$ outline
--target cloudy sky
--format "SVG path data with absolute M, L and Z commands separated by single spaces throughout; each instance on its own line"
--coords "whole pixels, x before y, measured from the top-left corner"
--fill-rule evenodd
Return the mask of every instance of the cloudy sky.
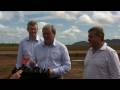
M 87 41 L 88 31 L 88 29 L 92 27 L 92 26 L 99 25 L 103 27 L 104 29 L 105 35 L 105 39 L 120 39 L 120 11 L 0 11 L 0 43 L 18 43 L 24 38 L 29 35 L 28 34 L 26 28 L 27 22 L 30 20 L 34 20 L 38 21 L 39 27 L 39 35 L 42 36 L 41 31 L 42 27 L 46 24 L 48 23 L 53 24 L 56 28 L 57 33 L 56 38 L 58 40 L 64 43 L 65 44 L 73 44 L 74 42 L 83 41 Z

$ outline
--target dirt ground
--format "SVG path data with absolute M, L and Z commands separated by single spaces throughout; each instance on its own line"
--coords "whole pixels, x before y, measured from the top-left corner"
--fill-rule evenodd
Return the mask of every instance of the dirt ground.
M 0 55 L 0 79 L 3 79 L 9 76 L 12 70 L 15 65 L 16 61 L 14 60 L 16 60 L 16 56 L 14 55 L 9 55 L 11 56 L 7 55 Z
M 15 67 L 16 59 L 17 52 L 18 46 L 14 46 L 10 47 L 11 46 L 4 47 L 6 46 L 0 46 L 0 79 L 8 79 L 8 77 L 10 74 L 13 68 Z M 84 60 L 85 55 L 86 51 L 87 50 L 82 50 L 80 46 L 76 47 L 76 46 L 74 47 L 68 47 L 68 48 L 70 55 L 71 58 L 72 67 L 70 71 L 71 72 L 68 72 L 65 76 L 64 74 L 64 79 L 83 79 L 83 68 L 84 70 L 83 66 L 84 62 L 82 61 L 72 61 L 73 60 Z M 119 57 L 120 59 L 120 50 L 117 50 Z
M 16 61 L 16 55 L 0 55 L 0 79 L 7 79 L 7 78 L 10 74 L 15 65 Z M 67 73 L 64 77 L 64 79 L 82 79 L 83 69 L 83 62 L 75 61 L 70 62 L 72 63 L 72 67 L 71 71 Z

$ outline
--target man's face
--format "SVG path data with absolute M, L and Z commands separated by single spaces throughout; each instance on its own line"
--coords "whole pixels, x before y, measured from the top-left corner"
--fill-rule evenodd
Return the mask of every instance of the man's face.
M 43 36 L 45 44 L 50 45 L 53 43 L 55 35 L 54 34 L 51 29 L 52 28 L 47 28 L 49 29 L 43 30 Z
M 38 26 L 36 25 L 30 25 L 28 28 L 29 36 L 32 37 L 36 37 L 38 29 Z
M 94 48 L 98 48 L 102 42 L 101 38 L 95 35 L 95 34 L 92 30 L 88 35 L 89 46 Z

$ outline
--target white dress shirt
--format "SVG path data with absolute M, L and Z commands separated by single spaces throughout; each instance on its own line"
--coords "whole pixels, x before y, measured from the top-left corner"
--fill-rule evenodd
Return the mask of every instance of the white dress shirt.
M 41 69 L 45 69 L 47 70 L 49 68 L 53 70 L 54 74 L 53 76 L 61 76 L 67 72 L 71 69 L 71 64 L 69 54 L 67 49 L 66 46 L 59 42 L 55 40 L 54 41 L 53 45 L 49 46 L 47 46 L 43 43 L 45 42 L 41 42 L 40 44 L 36 45 L 34 52 L 34 58 L 38 64 L 38 65 Z
M 84 74 L 84 78 L 87 79 L 120 79 L 120 63 L 119 58 L 116 51 L 114 50 L 105 43 L 104 44 L 99 50 L 97 50 L 93 55 L 92 48 L 89 49 L 86 56 L 85 61 Z

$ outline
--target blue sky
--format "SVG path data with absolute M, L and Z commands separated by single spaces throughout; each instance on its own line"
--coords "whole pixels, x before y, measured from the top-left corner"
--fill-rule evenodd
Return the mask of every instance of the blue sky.
M 39 35 L 42 36 L 41 31 L 41 30 L 44 25 L 48 23 L 53 24 L 56 28 L 57 33 L 56 38 L 58 40 L 65 44 L 72 44 L 76 42 L 83 41 L 87 41 L 88 33 L 87 33 L 89 28 L 96 25 L 101 26 L 104 28 L 105 35 L 105 39 L 120 39 L 120 11 L 0 11 L 0 43 L 18 43 L 24 38 L 29 35 L 28 34 L 26 28 L 27 22 L 30 20 L 34 20 L 38 21 L 39 27 Z

